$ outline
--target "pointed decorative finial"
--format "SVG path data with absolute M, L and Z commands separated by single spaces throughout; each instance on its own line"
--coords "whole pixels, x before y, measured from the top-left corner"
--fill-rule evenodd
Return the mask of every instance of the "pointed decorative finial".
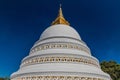
M 63 16 L 62 11 L 62 5 L 60 3 L 60 7 L 58 16 Z
M 59 11 L 58 16 L 55 20 L 55 21 L 52 22 L 52 25 L 59 24 L 61 24 L 70 25 L 68 21 L 66 20 L 65 19 L 62 12 L 62 7 L 61 9 L 62 5 L 60 3 L 60 7 Z

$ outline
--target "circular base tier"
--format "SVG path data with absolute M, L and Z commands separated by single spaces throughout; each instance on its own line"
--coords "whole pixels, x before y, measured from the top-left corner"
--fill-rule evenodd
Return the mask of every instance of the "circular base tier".
M 36 73 L 31 73 L 21 74 L 17 76 L 15 76 L 12 78 L 10 79 L 13 80 L 111 80 L 109 76 L 107 75 L 94 74 L 90 73 L 85 73 L 81 72 L 83 73 L 69 72 L 42 72 L 44 73 L 40 72 L 42 73 L 38 73 L 34 72 Z

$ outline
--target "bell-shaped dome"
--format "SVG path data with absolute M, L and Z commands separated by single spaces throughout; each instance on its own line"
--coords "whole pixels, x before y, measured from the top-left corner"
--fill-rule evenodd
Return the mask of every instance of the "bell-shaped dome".
M 58 25 L 53 25 L 47 28 L 42 34 L 40 38 L 40 40 L 53 37 L 67 37 L 74 38 L 80 40 L 82 39 L 80 37 L 76 30 L 68 25 L 60 24 L 56 24 Z
M 71 38 L 72 38 L 76 39 L 81 40 L 81 39 L 79 35 L 75 29 L 69 26 L 70 24 L 64 17 L 62 13 L 62 9 L 60 6 L 58 17 L 52 22 L 52 26 L 48 27 L 42 34 L 40 38 L 40 40 L 48 38 L 49 38 L 53 37 L 52 38 L 57 37 L 61 37 L 64 38 L 62 37 L 68 38 L 66 37 Z

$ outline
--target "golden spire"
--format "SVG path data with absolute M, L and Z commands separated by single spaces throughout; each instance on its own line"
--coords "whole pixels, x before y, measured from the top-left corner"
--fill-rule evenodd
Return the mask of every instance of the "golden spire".
M 62 12 L 61 4 L 60 3 L 60 7 L 59 11 L 58 16 L 55 20 L 55 21 L 52 22 L 52 25 L 59 24 L 61 24 L 70 25 L 68 21 L 66 20 L 65 19 Z

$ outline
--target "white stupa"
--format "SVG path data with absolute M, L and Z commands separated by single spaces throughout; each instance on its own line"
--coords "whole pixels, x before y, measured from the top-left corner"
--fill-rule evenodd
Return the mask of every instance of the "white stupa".
M 34 45 L 31 49 L 29 55 L 23 59 L 21 63 L 20 68 L 17 72 L 14 72 L 11 76 L 11 80 L 111 80 L 110 76 L 102 71 L 100 67 L 99 62 L 96 58 L 92 56 L 89 47 L 82 41 L 80 36 L 75 29 L 68 25 L 70 24 L 64 19 L 62 12 L 62 9 L 60 8 L 58 16 L 54 22 L 53 21 L 52 26 L 48 27 L 42 34 L 40 38 Z

